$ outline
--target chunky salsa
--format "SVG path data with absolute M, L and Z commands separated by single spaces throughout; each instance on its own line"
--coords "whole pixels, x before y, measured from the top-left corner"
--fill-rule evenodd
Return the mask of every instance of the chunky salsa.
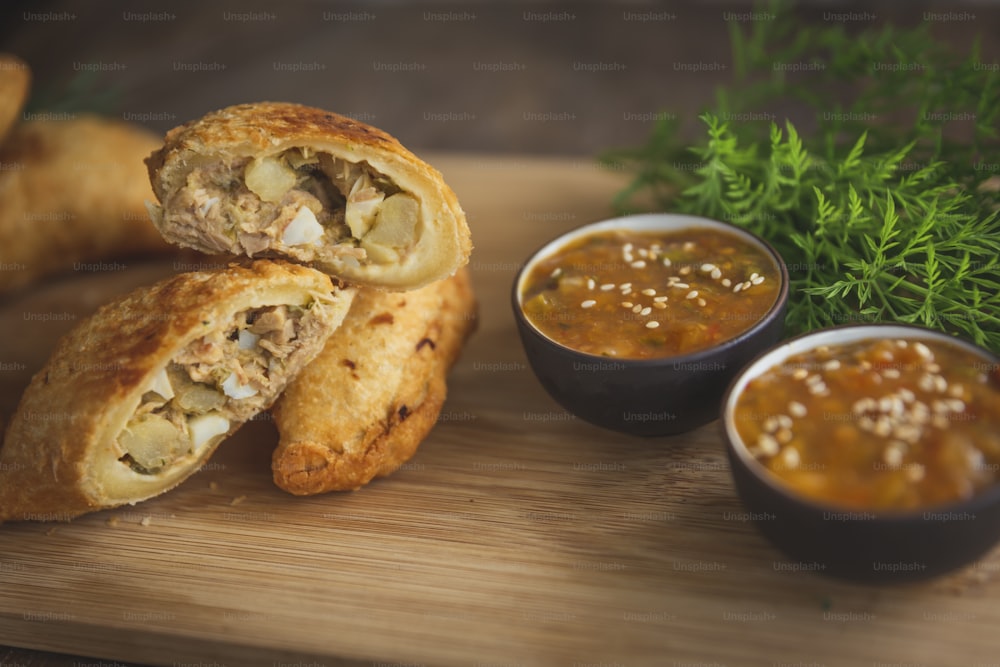
M 969 350 L 950 343 L 901 339 L 881 339 L 824 347 L 794 356 L 750 381 L 736 401 L 733 424 L 751 454 L 772 473 L 804 496 L 846 508 L 907 510 L 967 499 L 1000 479 L 1000 370 Z
M 763 318 L 776 301 L 780 286 L 780 272 L 773 258 L 761 249 L 731 233 L 709 229 L 693 229 L 670 232 L 607 231 L 595 233 L 574 241 L 534 265 L 522 289 L 522 308 L 529 321 L 543 334 L 564 345 L 594 355 L 636 359 L 675 356 L 703 350 L 746 331 Z

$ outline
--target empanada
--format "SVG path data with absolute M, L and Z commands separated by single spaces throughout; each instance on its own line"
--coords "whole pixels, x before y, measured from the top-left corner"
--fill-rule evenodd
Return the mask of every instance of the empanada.
M 0 54 L 0 143 L 4 139 L 10 130 L 18 121 L 22 110 L 27 99 L 30 86 L 31 75 L 29 66 L 22 60 L 10 54 Z
M 327 275 L 309 268 L 278 261 L 259 260 L 247 266 L 232 265 L 220 270 L 179 274 L 106 305 L 60 340 L 46 366 L 34 376 L 10 422 L 0 456 L 0 520 L 65 519 L 91 511 L 144 500 L 170 489 L 199 468 L 226 436 L 271 404 L 302 367 L 312 360 L 348 311 L 355 290 L 336 288 Z
M 476 323 L 476 305 L 467 270 L 461 270 L 454 276 L 413 291 L 396 294 L 362 288 L 341 328 L 329 340 L 321 353 L 286 390 L 272 411 L 281 438 L 272 460 L 273 478 L 279 487 L 298 496 L 358 488 L 376 477 L 391 474 L 413 456 L 418 446 L 435 425 L 446 395 L 446 375 Z
M 310 265 L 347 282 L 393 290 L 412 289 L 449 276 L 466 263 L 471 249 L 469 229 L 458 201 L 439 173 L 404 148 L 396 139 L 373 127 L 327 111 L 295 104 L 266 102 L 229 107 L 167 132 L 164 147 L 147 159 L 152 186 L 161 205 L 150 207 L 152 219 L 166 240 L 210 254 L 226 253 L 239 256 L 277 256 Z
M 117 120 L 82 115 L 66 120 L 30 120 L 16 125 L 0 149 L 0 226 L 0 292 L 22 286 L 51 273 L 74 270 L 100 270 L 100 261 L 171 250 L 150 222 L 145 205 L 153 196 L 141 161 L 159 144 L 155 136 L 140 126 Z

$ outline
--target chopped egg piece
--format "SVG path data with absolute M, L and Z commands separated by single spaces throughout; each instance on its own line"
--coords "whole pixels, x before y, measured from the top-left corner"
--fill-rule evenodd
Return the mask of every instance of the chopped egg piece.
M 258 390 L 248 384 L 241 384 L 235 373 L 231 373 L 222 384 L 222 388 L 224 393 L 231 398 L 238 399 L 243 399 L 251 397 L 257 394 Z
M 256 349 L 260 336 L 253 333 L 245 329 L 241 329 L 238 334 L 238 345 L 239 349 L 247 350 Z
M 153 378 L 147 390 L 155 393 L 167 400 L 172 399 L 175 394 L 168 377 L 166 369 L 162 368 Z
M 195 450 L 199 450 L 211 440 L 217 436 L 226 433 L 229 429 L 229 421 L 225 418 L 217 414 L 206 414 L 190 419 L 189 424 L 192 442 Z
M 283 233 L 281 241 L 283 245 L 290 246 L 312 244 L 322 238 L 324 229 L 317 219 L 314 213 L 307 207 L 303 206 L 296 215 L 286 227 Z

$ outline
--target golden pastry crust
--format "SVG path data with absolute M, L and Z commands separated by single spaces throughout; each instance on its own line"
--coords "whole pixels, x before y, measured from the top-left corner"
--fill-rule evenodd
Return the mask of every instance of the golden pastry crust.
M 264 102 L 227 107 L 167 132 L 164 146 L 146 160 L 155 195 L 167 210 L 153 211 L 153 221 L 169 241 L 214 254 L 219 249 L 190 230 L 180 230 L 181 223 L 170 219 L 172 198 L 187 185 L 191 172 L 219 162 L 230 164 L 241 159 L 275 157 L 295 147 L 326 154 L 349 164 L 365 164 L 420 201 L 419 237 L 415 246 L 397 261 L 382 263 L 362 261 L 360 267 L 339 257 L 305 262 L 347 282 L 392 290 L 412 289 L 449 276 L 466 263 L 471 250 L 470 235 L 463 210 L 438 171 L 415 156 L 390 135 L 374 127 L 328 111 L 290 103 Z M 282 249 L 269 252 L 297 261 Z M 196 225 L 189 221 L 184 226 Z
M 145 205 L 153 196 L 140 161 L 158 144 L 156 137 L 138 125 L 91 116 L 82 116 L 67 120 L 30 120 L 15 127 L 0 150 L 0 222 L 0 292 L 20 287 L 52 273 L 72 270 L 82 264 L 137 255 L 171 251 L 151 223 Z
M 283 379 L 261 396 L 263 410 L 270 406 L 287 383 L 321 350 L 324 343 L 346 314 L 355 290 L 334 288 L 328 276 L 308 268 L 277 261 L 260 260 L 246 266 L 233 265 L 219 270 L 178 274 L 104 306 L 60 340 L 45 367 L 34 376 L 8 426 L 0 456 L 0 520 L 66 520 L 83 513 L 147 499 L 176 486 L 204 463 L 221 440 L 245 422 L 227 421 L 228 427 L 160 472 L 142 474 L 123 461 L 123 449 L 118 440 L 161 372 L 184 351 L 214 330 L 225 331 L 236 314 L 263 306 L 312 304 L 316 329 L 287 358 Z
M 272 459 L 273 480 L 282 489 L 298 496 L 359 488 L 376 477 L 389 475 L 414 455 L 419 444 L 436 424 L 446 393 L 446 376 L 476 324 L 476 304 L 467 270 L 463 270 L 450 278 L 407 293 L 388 293 L 372 290 L 361 290 L 341 328 L 328 341 L 321 354 L 290 385 L 272 410 L 281 439 Z
M 31 80 L 30 67 L 21 59 L 11 54 L 0 53 L 0 142 L 2 142 L 13 126 L 17 123 L 29 93 Z

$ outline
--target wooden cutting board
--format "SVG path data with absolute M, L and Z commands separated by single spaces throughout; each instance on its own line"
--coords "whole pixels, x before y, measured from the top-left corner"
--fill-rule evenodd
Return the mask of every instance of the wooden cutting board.
M 514 272 L 531 251 L 565 229 L 608 216 L 610 196 L 625 182 L 620 174 L 602 172 L 585 160 L 439 156 L 430 160 L 443 171 L 468 212 L 476 247 L 471 264 L 481 307 L 481 326 L 450 377 L 450 396 L 437 426 L 413 460 L 397 474 L 354 493 L 300 499 L 284 494 L 270 482 L 269 457 L 277 436 L 267 420 L 251 424 L 225 444 L 206 468 L 173 492 L 147 503 L 79 518 L 68 524 L 10 524 L 0 527 L 0 643 L 162 665 L 543 665 L 996 665 L 1000 659 L 1000 551 L 945 579 L 917 585 L 866 587 L 841 583 L 789 562 L 754 531 L 734 494 L 717 424 L 672 438 L 638 439 L 605 432 L 569 416 L 544 393 L 527 367 L 512 321 L 508 296 Z M 185 266 L 169 260 L 146 264 L 127 262 L 44 286 L 0 304 L 0 410 L 10 411 L 31 372 L 43 363 L 56 337 L 106 298 Z

